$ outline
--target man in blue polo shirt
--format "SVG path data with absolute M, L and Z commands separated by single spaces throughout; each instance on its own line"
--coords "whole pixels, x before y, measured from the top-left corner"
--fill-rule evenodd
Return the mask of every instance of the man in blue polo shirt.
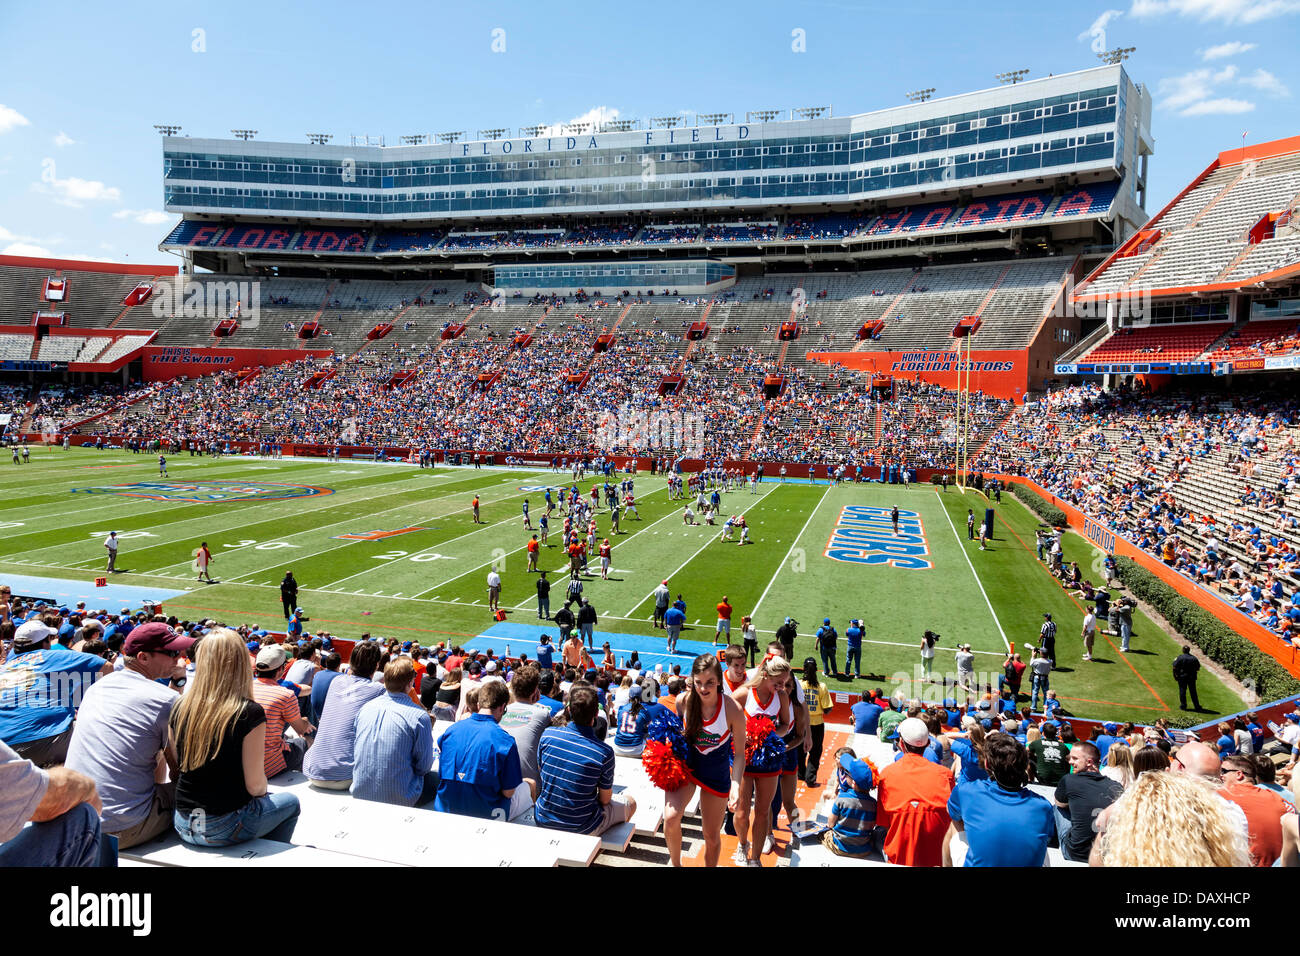
M 1105 764 L 1110 747 L 1115 742 L 1118 729 L 1118 725 L 1113 722 L 1107 722 L 1103 724 L 1103 733 L 1095 738 L 1093 742 L 1098 749 L 1100 756 L 1100 764 Z
M 532 806 L 531 789 L 523 777 L 517 744 L 514 737 L 498 725 L 509 703 L 509 689 L 501 680 L 489 680 L 479 686 L 478 711 L 452 725 L 438 740 L 440 781 L 434 803 L 435 810 L 504 821 L 513 820 Z
M 570 723 L 563 727 L 553 727 L 544 731 L 539 742 L 538 759 L 541 782 L 535 812 L 538 826 L 599 836 L 612 826 L 629 820 L 637 809 L 633 798 L 615 800 L 612 795 L 615 761 L 613 749 L 595 738 L 595 725 L 599 704 L 595 689 L 583 681 L 574 685 L 570 692 L 567 708 Z
M 1056 828 L 1054 812 L 1047 800 L 1027 788 L 1029 756 L 1024 746 L 1008 735 L 1000 733 L 986 738 L 983 765 L 992 779 L 958 783 L 947 802 L 951 823 L 943 848 L 944 865 L 952 865 L 950 846 L 957 833 L 964 833 L 968 847 L 964 862 L 966 867 L 1038 867 L 1043 865 L 1049 841 Z

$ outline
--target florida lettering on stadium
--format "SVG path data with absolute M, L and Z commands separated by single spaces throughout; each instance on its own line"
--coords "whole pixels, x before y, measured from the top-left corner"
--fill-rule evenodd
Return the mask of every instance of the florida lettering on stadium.
M 866 565 L 881 565 L 910 570 L 930 569 L 934 566 L 928 559 L 928 547 L 922 520 L 917 512 L 899 509 L 898 533 L 894 534 L 890 509 L 857 505 L 849 505 L 842 510 L 826 546 L 825 556 L 833 560 Z
M 942 372 L 971 370 L 977 372 L 1014 371 L 1014 361 L 993 361 L 985 362 L 960 360 L 958 352 L 954 351 L 903 352 L 891 367 L 892 371 Z

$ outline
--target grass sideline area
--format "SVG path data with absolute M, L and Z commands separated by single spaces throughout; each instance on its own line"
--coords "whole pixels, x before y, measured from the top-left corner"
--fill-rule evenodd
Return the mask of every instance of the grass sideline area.
M 544 507 L 543 489 L 568 476 L 525 468 L 417 468 L 411 465 L 284 459 L 173 457 L 167 480 L 159 477 L 156 455 L 42 447 L 33 450 L 31 463 L 0 472 L 0 576 L 9 573 L 89 580 L 104 574 L 104 535 L 116 529 L 122 541 L 114 583 L 187 591 L 166 603 L 170 613 L 282 628 L 278 582 L 292 569 L 311 632 L 321 628 L 350 639 L 364 632 L 429 642 L 474 638 L 495 624 L 487 608 L 486 575 L 494 563 L 503 575 L 502 603 L 514 623 L 557 631 L 536 618 L 535 574 L 527 571 L 521 505 L 528 498 L 535 527 Z M 1132 651 L 1120 655 L 1118 637 L 1098 634 L 1092 662 L 1081 661 L 1082 603 L 1062 589 L 1037 558 L 1032 545 L 1039 518 L 1009 494 L 996 506 L 995 534 L 985 553 L 965 533 L 968 507 L 980 518 L 990 502 L 979 492 L 939 488 L 765 481 L 753 495 L 747 487 L 723 495 L 722 514 L 746 514 L 752 545 L 718 541 L 720 527 L 686 527 L 663 479 L 643 471 L 634 488 L 641 520 L 624 518 L 622 535 L 613 535 L 613 572 L 602 582 L 595 558 L 584 589 L 599 614 L 598 630 L 654 636 L 651 593 L 664 577 L 688 604 L 684 640 L 712 641 L 718 602 L 725 593 L 733 607 L 733 639 L 738 644 L 740 616 L 753 613 L 763 641 L 790 615 L 801 623 L 795 663 L 817 654 L 813 634 L 827 616 L 840 632 L 839 667 L 844 668 L 844 629 L 854 616 L 865 623 L 862 681 L 829 681 L 833 690 L 918 689 L 921 633 L 927 628 L 940 633 L 934 674 L 953 674 L 955 646 L 968 641 L 976 653 L 976 672 L 995 684 L 1008 645 L 1036 644 L 1044 611 L 1058 621 L 1057 659 L 1052 685 L 1070 714 L 1147 722 L 1180 710 L 1170 665 L 1179 648 L 1159 627 L 1135 611 Z M 851 508 L 888 509 L 896 505 L 919 520 L 926 568 L 865 565 L 826 556 L 837 526 Z M 1198 684 L 1204 720 L 1243 709 L 1241 699 L 1205 669 Z M 1100 582 L 1100 551 L 1070 533 L 1063 542 L 1066 561 L 1079 561 L 1085 577 Z M 552 579 L 552 613 L 562 602 L 568 564 L 559 547 L 544 548 L 541 565 Z M 215 584 L 197 583 L 192 558 L 202 540 L 210 546 Z M 469 503 L 477 493 L 485 525 L 472 524 Z M 608 512 L 598 512 L 599 535 L 609 535 Z M 558 545 L 562 519 L 552 518 L 551 545 Z M 177 500 L 205 495 L 226 496 L 224 500 Z M 578 483 L 588 493 L 594 478 Z

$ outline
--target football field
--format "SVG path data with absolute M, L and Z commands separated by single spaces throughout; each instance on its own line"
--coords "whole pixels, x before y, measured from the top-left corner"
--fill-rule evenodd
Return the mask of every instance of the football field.
M 31 463 L 0 470 L 0 578 L 5 573 L 91 581 L 105 572 L 105 534 L 117 530 L 121 543 L 114 583 L 182 593 L 165 601 L 169 614 L 282 629 L 279 583 L 286 571 L 294 572 L 310 633 L 322 628 L 347 639 L 364 633 L 428 642 L 468 640 L 493 628 L 485 579 L 494 565 L 504 579 L 501 602 L 513 624 L 559 633 L 537 617 L 536 574 L 527 570 L 522 504 L 529 500 L 534 528 L 544 509 L 544 489 L 568 482 L 550 471 L 507 468 L 421 470 L 412 465 L 182 456 L 169 459 L 169 478 L 159 477 L 156 455 L 35 448 Z M 740 616 L 752 613 L 764 643 L 788 615 L 800 623 L 795 663 L 817 655 L 813 633 L 828 616 L 840 633 L 838 666 L 844 669 L 844 632 L 851 617 L 864 622 L 863 680 L 830 681 L 833 690 L 885 689 L 938 695 L 938 687 L 919 684 L 920 638 L 926 628 L 940 633 L 933 674 L 953 676 L 956 644 L 972 644 L 979 681 L 995 683 L 1008 647 L 1036 643 L 1044 611 L 1058 621 L 1057 664 L 1051 682 L 1070 714 L 1145 721 L 1180 710 L 1170 667 L 1177 645 L 1138 612 L 1131 652 L 1120 654 L 1118 637 L 1098 634 L 1092 662 L 1081 661 L 1082 604 L 1059 586 L 1033 553 L 1037 518 L 1008 494 L 996 507 L 995 536 L 984 553 L 966 535 L 967 508 L 980 517 L 990 504 L 982 494 L 928 486 L 842 485 L 765 481 L 753 495 L 747 487 L 723 495 L 722 514 L 745 514 L 751 544 L 720 541 L 720 527 L 686 527 L 680 501 L 669 501 L 665 480 L 643 472 L 634 480 L 640 519 L 624 517 L 622 534 L 611 535 L 608 511 L 597 511 L 599 534 L 614 543 L 611 578 L 601 581 L 595 557 L 583 586 L 617 652 L 619 635 L 654 637 L 652 592 L 664 578 L 688 606 L 683 640 L 712 641 L 718 603 L 725 594 L 734 609 L 733 640 L 738 644 Z M 559 609 L 569 572 L 560 543 L 561 517 L 552 514 L 550 543 L 539 562 L 552 580 L 551 611 Z M 1198 686 L 1203 707 L 1216 714 L 1242 710 L 1241 700 L 1204 669 Z M 1098 582 L 1099 553 L 1075 534 L 1065 536 L 1065 555 Z M 211 585 L 195 581 L 194 552 L 205 540 L 213 555 Z M 479 495 L 484 525 L 472 523 L 470 503 Z M 887 514 L 900 508 L 900 534 L 895 537 Z

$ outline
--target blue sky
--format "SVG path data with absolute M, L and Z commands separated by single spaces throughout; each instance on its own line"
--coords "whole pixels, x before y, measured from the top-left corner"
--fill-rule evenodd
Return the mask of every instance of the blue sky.
M 832 105 L 837 116 L 899 105 L 909 90 L 935 86 L 940 96 L 993 86 L 996 72 L 1026 67 L 1034 77 L 1096 65 L 1094 48 L 1137 47 L 1126 67 L 1156 97 L 1148 211 L 1153 213 L 1221 150 L 1283 137 L 1300 134 L 1300 0 L 1121 0 L 1079 4 L 1056 2 L 983 3 L 918 0 L 907 4 L 822 0 L 812 2 L 484 3 L 226 2 L 0 4 L 0 253 L 141 262 L 173 261 L 155 247 L 176 217 L 162 213 L 161 150 L 153 123 L 178 123 L 194 136 L 227 136 L 232 127 L 257 129 L 258 139 L 303 142 L 305 133 L 382 134 L 393 144 L 401 134 L 565 122 L 594 112 L 635 119 L 680 112 Z

